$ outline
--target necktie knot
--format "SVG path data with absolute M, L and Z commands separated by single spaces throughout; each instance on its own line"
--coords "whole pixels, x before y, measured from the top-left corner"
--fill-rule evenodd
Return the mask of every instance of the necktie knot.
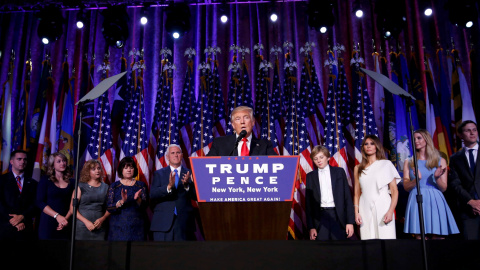
M 249 156 L 249 150 L 247 145 L 248 139 L 246 138 L 242 138 L 242 142 L 243 142 L 241 150 L 241 156 Z

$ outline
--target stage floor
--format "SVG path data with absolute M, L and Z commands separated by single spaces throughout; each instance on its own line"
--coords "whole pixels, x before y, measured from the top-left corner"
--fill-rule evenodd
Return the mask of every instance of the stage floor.
M 331 242 L 299 241 L 243 241 L 227 242 L 217 241 L 159 243 L 155 242 L 140 242 L 76 241 L 75 250 L 74 269 L 130 269 L 134 270 L 163 269 L 287 269 L 291 270 L 304 269 L 391 269 L 406 270 L 423 269 L 422 245 L 420 240 L 400 240 L 343 241 Z M 17 242 L 1 242 L 0 258 L 3 258 L 2 265 L 6 262 L 12 263 L 11 268 L 1 268 L 4 269 L 69 269 L 70 241 L 47 241 Z M 429 269 L 480 269 L 480 241 L 446 240 L 426 240 Z

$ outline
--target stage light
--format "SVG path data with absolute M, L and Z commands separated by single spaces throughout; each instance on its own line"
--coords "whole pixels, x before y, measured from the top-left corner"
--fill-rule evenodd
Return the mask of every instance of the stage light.
M 219 8 L 220 19 L 222 23 L 226 23 L 228 20 L 228 7 L 226 3 L 226 1 L 223 1 Z
M 146 25 L 148 21 L 147 17 L 146 16 L 142 16 L 140 20 L 140 21 L 142 25 Z
M 228 21 L 228 17 L 226 15 L 222 15 L 221 17 L 221 21 L 222 23 L 226 23 Z
M 333 14 L 333 4 L 332 0 L 319 1 L 311 0 L 308 3 L 307 11 L 308 19 L 308 25 L 312 28 L 317 30 L 317 31 L 324 27 L 326 32 L 326 28 L 335 25 L 335 18 Z
M 111 6 L 106 9 L 102 12 L 104 19 L 101 30 L 106 42 L 106 44 L 113 47 L 122 48 L 126 42 L 126 41 L 129 36 L 129 31 L 128 27 L 129 17 L 126 11 L 126 7 L 123 5 L 117 5 L 115 6 Z
M 63 33 L 63 27 L 65 20 L 62 15 L 61 11 L 58 7 L 53 5 L 49 5 L 35 14 L 40 21 L 38 25 L 37 34 L 44 44 L 48 44 L 55 41 L 59 39 Z
M 277 14 L 276 13 L 272 13 L 270 16 L 270 20 L 273 22 L 276 22 L 278 18 Z
M 433 10 L 430 8 L 426 8 L 424 12 L 425 16 L 431 16 L 433 14 Z
M 85 20 L 85 16 L 83 8 L 79 10 L 76 17 L 76 25 L 78 29 L 82 29 L 84 26 Z
M 191 29 L 190 19 L 191 15 L 189 5 L 185 3 L 179 3 L 171 2 L 165 10 L 166 14 L 166 19 L 165 28 L 167 32 L 172 35 L 176 39 L 181 37 Z
M 325 27 L 321 27 L 320 30 L 321 33 L 326 33 L 327 32 L 327 28 Z
M 397 1 L 393 2 L 388 0 L 381 0 L 376 2 L 375 8 L 375 12 L 377 15 L 377 27 L 382 34 L 385 39 L 394 38 L 398 38 L 398 36 L 403 30 L 406 26 L 406 10 L 404 1 Z M 392 8 L 392 4 L 394 4 L 396 8 Z
M 461 27 L 469 28 L 473 26 L 474 21 L 478 20 L 478 15 L 475 0 L 450 0 L 446 3 L 445 7 L 448 11 L 449 18 L 452 24 Z
M 356 17 L 358 18 L 362 18 L 363 16 L 363 11 L 360 3 L 359 0 L 357 0 L 353 3 L 352 8 L 353 12 L 354 11 Z

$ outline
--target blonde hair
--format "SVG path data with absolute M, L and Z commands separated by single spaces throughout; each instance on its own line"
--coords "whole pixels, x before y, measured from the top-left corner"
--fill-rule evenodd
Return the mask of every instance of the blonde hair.
M 361 150 L 362 160 L 358 166 L 358 174 L 360 175 L 363 171 L 368 163 L 367 156 L 365 152 L 364 147 L 365 144 L 367 139 L 368 139 L 372 140 L 376 148 L 376 159 L 378 160 L 382 160 L 386 159 L 382 143 L 378 137 L 372 134 L 365 136 L 364 140 L 362 142 L 361 146 Z
M 250 113 L 251 118 L 253 121 L 255 120 L 253 115 L 254 113 L 253 109 L 251 107 L 245 106 L 239 106 L 235 108 L 231 111 L 230 118 L 231 122 L 233 122 L 233 117 L 237 112 L 244 111 L 248 111 L 249 115 Z
M 55 176 L 54 162 L 56 157 L 59 157 L 68 164 L 68 160 L 66 156 L 60 152 L 56 152 L 56 153 L 51 154 L 48 159 L 47 166 L 47 173 L 46 173 L 50 180 L 55 183 L 57 180 Z M 68 183 L 69 183 L 69 179 L 72 178 L 73 174 L 69 168 L 67 167 L 63 173 L 63 180 Z
M 97 165 L 100 166 L 101 172 L 101 176 L 100 181 L 102 181 L 103 182 L 105 177 L 105 173 L 99 161 L 94 159 L 91 159 L 85 163 L 80 173 L 80 179 L 79 181 L 83 183 L 87 183 L 90 179 L 90 170 L 91 170 L 97 166 Z
M 439 151 L 435 148 L 431 135 L 427 130 L 423 129 L 419 129 L 415 131 L 414 130 L 414 134 L 418 133 L 422 136 L 426 143 L 425 151 L 426 163 L 426 167 L 430 170 L 437 167 L 441 158 Z M 413 157 L 409 160 L 409 165 L 412 169 L 414 166 L 413 161 Z M 418 153 L 414 153 L 417 155 L 417 161 L 418 159 Z

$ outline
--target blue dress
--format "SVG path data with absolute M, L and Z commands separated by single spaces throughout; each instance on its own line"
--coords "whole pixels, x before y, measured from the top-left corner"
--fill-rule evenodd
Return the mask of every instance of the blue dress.
M 47 205 L 64 217 L 68 213 L 70 206 L 72 193 L 75 187 L 75 179 L 70 179 L 68 186 L 65 188 L 59 188 L 46 176 L 43 175 L 38 185 L 36 203 L 41 212 L 38 230 L 39 238 L 41 240 L 56 239 L 64 239 L 69 240 L 71 237 L 71 220 L 67 221 L 70 223 L 66 227 L 61 230 L 57 230 L 58 224 L 57 220 L 43 212 L 43 210 Z
M 442 192 L 438 188 L 434 175 L 436 168 L 429 170 L 426 166 L 426 160 L 418 160 L 418 170 L 422 177 L 419 183 L 422 195 L 423 195 L 423 208 L 425 228 L 425 234 L 446 235 L 459 233 L 459 231 L 451 211 Z M 412 234 L 420 234 L 420 226 L 417 201 L 416 198 L 417 190 L 416 185 L 410 192 L 406 208 L 405 219 L 404 232 Z M 415 178 L 412 167 L 410 170 L 410 180 Z
M 110 185 L 107 194 L 107 208 L 110 213 L 108 240 L 115 241 L 145 241 L 145 221 L 147 216 L 146 212 L 147 204 L 147 188 L 146 184 L 137 180 L 133 186 L 124 186 L 119 180 Z M 116 204 L 121 198 L 121 190 L 123 189 L 127 190 L 127 200 L 121 208 L 116 208 Z M 139 206 L 134 199 L 135 193 L 140 189 L 142 189 L 142 202 Z

